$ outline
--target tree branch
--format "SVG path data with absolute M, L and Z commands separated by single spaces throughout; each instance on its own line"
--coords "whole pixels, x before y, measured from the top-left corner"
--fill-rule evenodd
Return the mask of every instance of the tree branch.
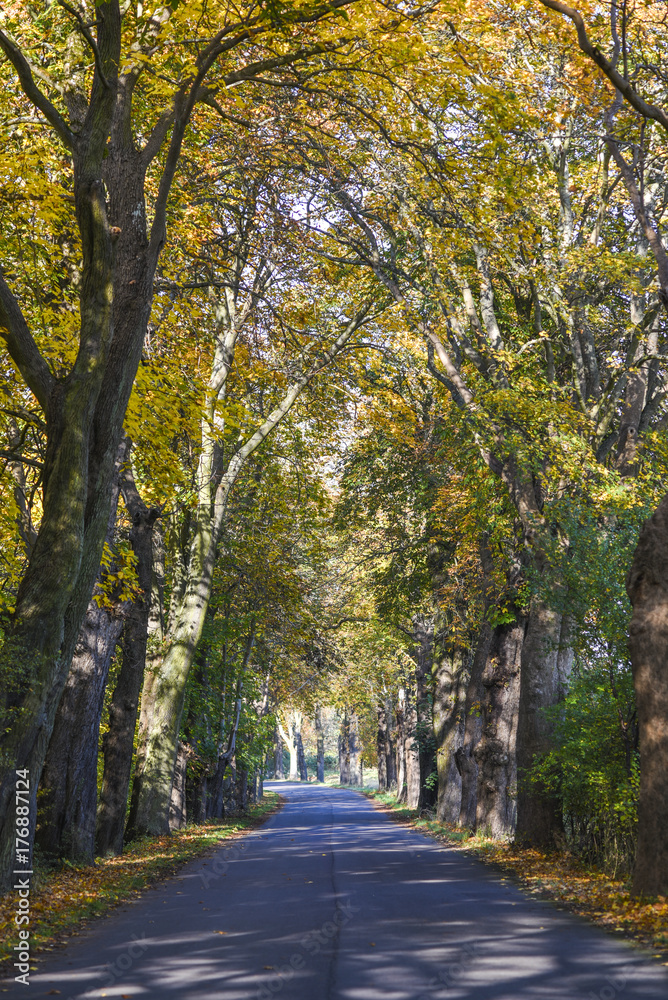
M 57 0 L 58 4 L 75 18 L 79 31 L 87 43 L 93 54 L 98 74 L 105 89 L 110 90 L 110 85 L 104 73 L 102 62 L 98 46 L 89 29 L 79 12 L 64 0 Z
M 55 130 L 65 145 L 71 150 L 75 149 L 77 140 L 67 123 L 54 106 L 36 85 L 30 65 L 19 48 L 5 33 L 0 30 L 0 47 L 16 70 L 23 92 L 36 108 L 40 110 Z
M 576 9 L 558 0 L 538 0 L 543 6 L 562 14 L 571 19 L 576 27 L 579 47 L 587 56 L 595 62 L 604 74 L 635 110 L 645 118 L 657 121 L 668 133 L 668 114 L 658 107 L 646 101 L 638 95 L 629 81 L 617 71 L 613 65 L 589 39 L 583 17 Z
M 49 397 L 55 385 L 55 381 L 31 334 L 19 305 L 0 270 L 0 335 L 4 338 L 10 355 L 27 385 L 33 393 L 47 417 L 49 412 Z

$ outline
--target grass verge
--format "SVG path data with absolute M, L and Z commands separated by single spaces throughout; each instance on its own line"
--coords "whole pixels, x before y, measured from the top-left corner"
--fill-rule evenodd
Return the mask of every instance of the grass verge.
M 280 795 L 268 791 L 261 802 L 251 807 L 246 815 L 190 826 L 166 836 L 142 838 L 130 844 L 122 856 L 97 859 L 94 866 L 64 866 L 56 870 L 35 873 L 30 896 L 30 944 L 31 956 L 51 950 L 76 933 L 85 922 L 106 913 L 117 904 L 136 897 L 159 881 L 177 872 L 187 861 L 203 855 L 223 841 L 237 838 L 260 825 L 281 806 Z M 0 899 L 0 976 L 12 973 L 13 947 L 18 941 L 17 927 L 14 922 L 17 902 L 13 892 Z
M 566 852 L 549 853 L 486 838 L 423 816 L 397 803 L 392 794 L 365 789 L 363 794 L 396 821 L 403 823 L 455 849 L 471 853 L 486 863 L 494 865 L 533 895 L 556 902 L 559 906 L 584 917 L 607 930 L 618 933 L 651 951 L 653 956 L 668 966 L 668 897 L 638 900 L 630 897 L 629 884 L 584 864 Z

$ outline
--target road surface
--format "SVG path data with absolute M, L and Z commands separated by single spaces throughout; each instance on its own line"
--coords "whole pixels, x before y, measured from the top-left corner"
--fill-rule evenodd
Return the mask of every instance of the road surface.
M 261 828 L 201 861 L 191 862 L 180 874 L 94 923 L 31 973 L 29 986 L 3 981 L 4 997 L 112 998 L 148 1000 L 452 1000 L 668 1000 L 668 971 L 625 944 L 542 901 L 531 899 L 478 861 L 444 848 L 386 818 L 357 793 L 316 786 L 271 783 L 289 801 Z

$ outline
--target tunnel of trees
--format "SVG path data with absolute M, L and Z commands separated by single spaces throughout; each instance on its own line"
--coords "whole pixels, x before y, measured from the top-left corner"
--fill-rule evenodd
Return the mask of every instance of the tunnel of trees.
M 668 894 L 668 262 L 662 234 L 668 198 L 668 54 L 665 6 L 657 2 L 588 3 L 367 0 L 133 3 L 105 0 L 42 5 L 10 0 L 0 13 L 0 338 L 0 688 L 0 884 L 9 887 L 15 862 L 15 776 L 29 770 L 31 850 L 42 858 L 90 862 L 133 839 L 247 808 L 269 776 L 324 780 L 325 764 L 343 784 L 362 784 L 367 768 L 400 800 L 452 824 L 544 847 L 560 845 L 632 878 L 635 894 Z

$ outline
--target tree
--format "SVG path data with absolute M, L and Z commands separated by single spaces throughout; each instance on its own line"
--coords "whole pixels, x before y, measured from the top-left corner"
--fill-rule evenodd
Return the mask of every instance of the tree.
M 7 696 L 12 722 L 3 738 L 3 760 L 9 761 L 0 786 L 2 885 L 9 884 L 12 846 L 10 799 L 15 768 L 29 768 L 32 782 L 31 815 L 34 827 L 35 795 L 54 717 L 98 570 L 108 520 L 111 477 L 129 396 L 140 359 L 153 300 L 154 276 L 165 241 L 169 201 L 194 110 L 206 102 L 211 118 L 235 112 L 231 88 L 281 71 L 299 61 L 355 45 L 356 31 L 340 27 L 336 12 L 348 2 L 289 9 L 279 18 L 269 11 L 215 5 L 202 21 L 199 7 L 167 8 L 159 15 L 105 0 L 80 13 L 66 4 L 54 4 L 36 23 L 22 3 L 13 4 L 6 14 L 0 45 L 6 59 L 4 76 L 39 126 L 47 125 L 58 153 L 68 158 L 62 198 L 73 200 L 72 227 L 80 246 L 78 268 L 79 329 L 75 360 L 62 372 L 54 373 L 31 328 L 31 308 L 10 274 L 0 275 L 0 323 L 10 359 L 41 409 L 46 427 L 42 517 L 14 609 L 11 645 L 4 656 L 29 663 L 31 672 Z M 180 44 L 196 24 L 203 43 L 196 50 Z M 323 22 L 323 33 L 314 41 L 310 26 Z M 36 61 L 25 54 L 34 43 L 40 54 Z M 68 316 L 71 297 L 67 289 L 65 311 Z
M 633 667 L 640 732 L 640 785 L 638 815 L 638 842 L 632 891 L 638 895 L 668 892 L 668 677 L 666 673 L 666 617 L 668 613 L 668 577 L 665 572 L 668 535 L 665 513 L 668 502 L 665 498 L 644 526 L 628 577 L 627 588 L 633 608 L 629 645 Z M 655 261 L 662 304 L 668 310 L 668 262 L 660 224 L 652 203 L 652 172 L 656 177 L 657 167 L 646 162 L 648 143 L 652 141 L 652 123 L 656 123 L 665 135 L 668 130 L 668 113 L 660 103 L 663 92 L 663 65 L 665 61 L 665 37 L 651 22 L 651 9 L 611 3 L 609 21 L 612 50 L 609 58 L 590 38 L 585 19 L 579 10 L 557 0 L 539 0 L 544 6 L 565 16 L 576 25 L 578 45 L 616 90 L 606 113 L 607 147 L 621 173 L 639 226 Z M 631 161 L 624 152 L 619 134 L 612 133 L 623 101 L 640 117 L 633 124 L 632 147 L 636 152 Z M 659 157 L 665 178 L 665 146 L 655 140 L 654 157 Z

